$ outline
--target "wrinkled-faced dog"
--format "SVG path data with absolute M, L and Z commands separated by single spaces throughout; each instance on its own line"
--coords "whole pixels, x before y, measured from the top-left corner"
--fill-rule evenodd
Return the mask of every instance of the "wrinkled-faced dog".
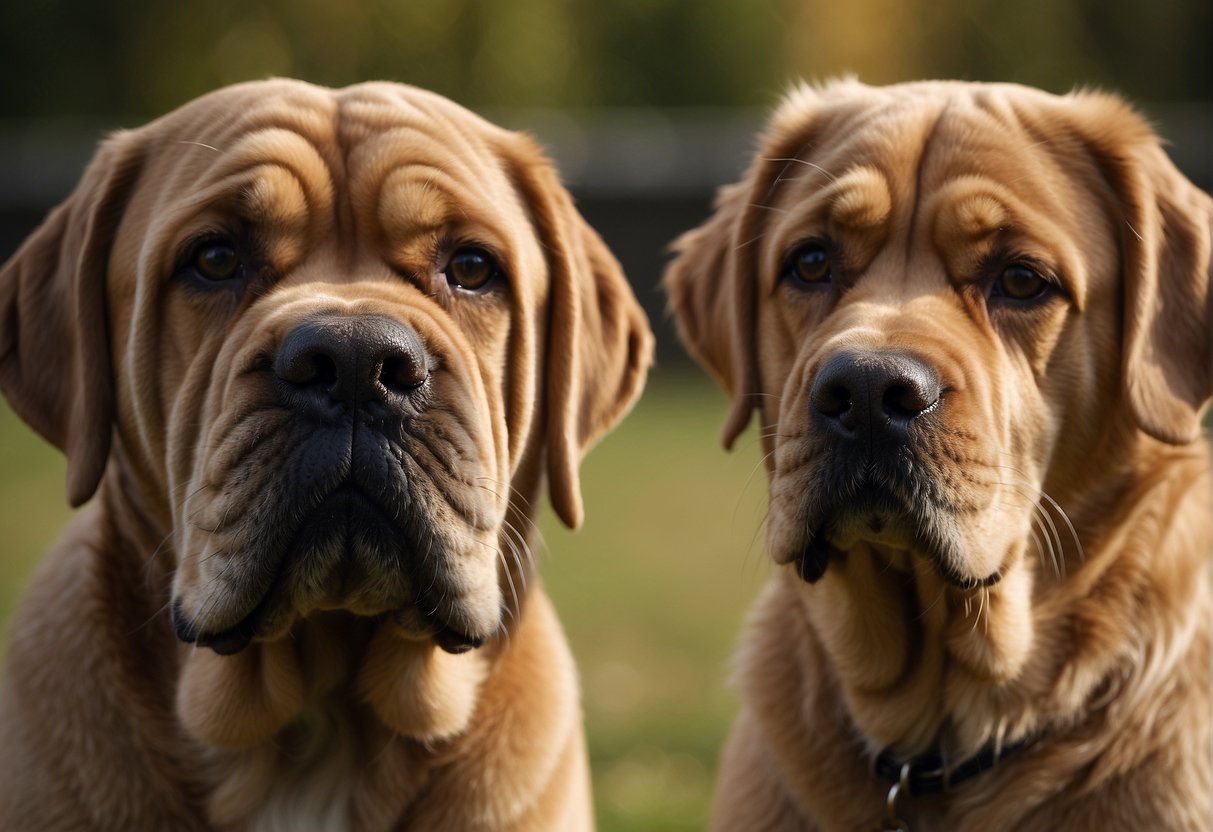
M 687 347 L 733 397 L 723 439 L 730 445 L 757 409 L 770 493 L 766 541 L 777 570 L 752 615 L 736 669 L 743 705 L 724 754 L 715 807 L 715 830 L 858 830 L 906 826 L 914 830 L 1207 830 L 1211 827 L 1210 568 L 1213 534 L 1209 452 L 1200 423 L 1213 386 L 1210 308 L 1210 199 L 1178 173 L 1143 120 L 1112 95 L 1081 93 L 1060 97 L 1012 85 L 920 83 L 876 89 L 847 81 L 794 91 L 775 113 L 745 179 L 720 191 L 715 216 L 678 240 L 665 283 Z
M 625 413 L 642 386 L 652 348 L 649 328 L 616 262 L 580 216 L 532 139 L 493 126 L 437 95 L 395 84 L 366 84 L 335 92 L 288 80 L 227 87 L 101 145 L 74 194 L 51 214 L 0 272 L 0 386 L 17 413 L 68 456 L 70 501 L 88 504 L 34 578 L 12 628 L 0 721 L 0 826 L 7 830 L 570 830 L 593 826 L 575 672 L 562 632 L 534 575 L 527 542 L 545 476 L 557 514 L 572 527 L 582 518 L 577 468 L 584 450 Z

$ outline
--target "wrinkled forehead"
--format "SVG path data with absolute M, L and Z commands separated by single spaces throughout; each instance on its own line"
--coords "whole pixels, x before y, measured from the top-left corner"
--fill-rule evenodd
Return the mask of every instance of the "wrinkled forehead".
M 803 234 L 806 223 L 838 235 L 863 234 L 887 240 L 911 233 L 941 250 L 1011 232 L 1047 237 L 1079 235 L 1081 223 L 1099 208 L 1096 170 L 1063 120 L 1060 103 L 1048 94 L 998 87 L 911 86 L 899 91 L 875 90 L 804 113 L 799 132 L 784 138 L 787 157 L 770 190 L 779 240 Z
M 367 84 L 336 91 L 285 81 L 237 86 L 203 97 L 148 126 L 150 150 L 142 181 L 150 183 L 160 207 L 156 215 L 183 215 L 209 209 L 222 210 L 275 230 L 319 234 L 329 233 L 335 223 L 343 230 L 388 237 L 433 232 L 454 224 L 491 224 L 524 214 L 500 150 L 511 135 L 438 95 L 399 85 Z

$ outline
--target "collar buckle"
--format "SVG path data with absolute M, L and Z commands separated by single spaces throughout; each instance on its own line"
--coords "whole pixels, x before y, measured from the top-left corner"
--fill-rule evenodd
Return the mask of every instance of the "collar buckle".
M 911 767 L 911 763 L 904 763 L 899 774 L 898 781 L 893 784 L 888 793 L 886 800 L 886 813 L 881 832 L 909 832 L 909 827 L 899 816 L 897 810 L 897 801 L 900 794 L 909 792 L 909 782 Z
M 872 769 L 875 776 L 892 784 L 886 798 L 886 811 L 883 829 L 887 832 L 908 832 L 908 825 L 900 818 L 897 809 L 899 799 L 903 805 L 907 798 L 925 795 L 948 794 L 953 787 L 994 767 L 998 762 L 1030 745 L 1036 737 L 1029 736 L 1009 745 L 1004 745 L 998 740 L 989 743 L 973 756 L 953 766 L 947 765 L 942 755 L 937 750 L 906 760 L 901 760 L 888 748 L 874 758 Z

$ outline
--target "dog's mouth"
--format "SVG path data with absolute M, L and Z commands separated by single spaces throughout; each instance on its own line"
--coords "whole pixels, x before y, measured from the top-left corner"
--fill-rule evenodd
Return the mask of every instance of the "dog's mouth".
M 913 490 L 877 484 L 869 476 L 845 492 L 837 489 L 824 490 L 830 497 L 817 500 L 808 512 L 807 541 L 794 561 L 797 574 L 806 582 L 813 583 L 821 579 L 832 562 L 860 544 L 880 554 L 889 568 L 908 570 L 914 557 L 925 558 L 943 581 L 958 589 L 969 590 L 998 583 L 1002 575 L 997 571 L 987 576 L 976 577 L 965 574 L 966 552 L 956 532 L 953 519 L 938 507 L 912 498 Z
M 183 612 L 179 602 L 173 602 L 171 615 L 175 633 L 182 642 L 213 650 L 216 654 L 225 656 L 238 654 L 249 646 L 256 635 L 260 606 L 234 626 L 223 631 L 209 632 L 198 630 L 196 626 Z M 483 638 L 466 634 L 445 623 L 434 613 L 422 612 L 423 606 L 415 604 L 376 618 L 391 618 L 414 638 L 431 638 L 438 647 L 451 654 L 460 654 L 481 647 L 484 642 Z
M 314 611 L 342 610 L 371 619 L 392 619 L 413 639 L 432 639 L 439 648 L 456 655 L 482 646 L 485 638 L 483 624 L 473 627 L 469 616 L 448 597 L 449 589 L 439 578 L 443 549 L 429 525 L 400 509 L 391 513 L 382 500 L 368 494 L 358 484 L 346 480 L 295 522 L 295 529 L 285 540 L 281 554 L 271 560 L 277 564 L 247 596 L 244 605 L 249 610 L 232 625 L 210 630 L 186 613 L 179 598 L 172 605 L 172 624 L 179 639 L 227 656 L 244 651 L 255 638 L 279 638 L 287 633 L 294 621 Z

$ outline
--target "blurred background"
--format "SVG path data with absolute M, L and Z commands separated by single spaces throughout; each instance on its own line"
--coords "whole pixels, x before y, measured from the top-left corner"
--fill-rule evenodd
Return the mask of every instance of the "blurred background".
M 716 441 L 726 402 L 682 355 L 656 289 L 670 239 L 706 218 L 714 188 L 739 176 L 765 113 L 792 81 L 852 73 L 870 84 L 933 77 L 1017 81 L 1060 93 L 1081 85 L 1120 90 L 1155 120 L 1179 166 L 1208 190 L 1213 162 L 1213 5 L 1207 0 L 1018 0 L 781 0 L 616 0 L 610 3 L 563 0 L 223 0 L 171 3 L 156 0 L 29 0 L 0 6 L 0 256 L 7 258 L 48 209 L 69 192 L 98 138 L 115 127 L 133 126 L 224 83 L 282 74 L 334 86 L 383 77 L 429 87 L 505 125 L 532 130 L 551 149 L 583 211 L 621 258 L 659 334 L 659 359 L 645 397 L 631 417 L 590 455 L 583 472 L 588 522 L 571 535 L 544 515 L 541 568 L 580 661 L 601 830 L 694 830 L 706 822 L 717 754 L 737 704 L 727 684 L 728 662 L 748 604 L 769 573 L 760 532 L 765 510 L 765 481 L 753 432 L 728 456 Z M 0 406 L 0 623 L 8 618 L 25 578 L 66 519 L 62 459 Z

